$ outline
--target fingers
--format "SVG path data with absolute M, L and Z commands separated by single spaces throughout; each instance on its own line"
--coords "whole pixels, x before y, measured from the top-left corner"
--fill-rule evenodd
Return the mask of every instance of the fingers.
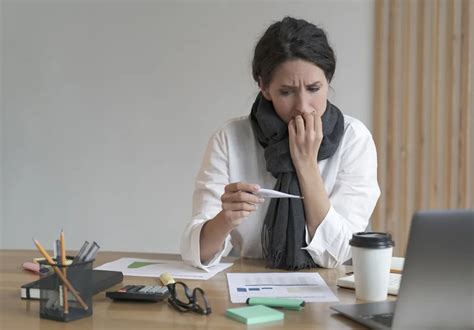
M 320 116 L 315 111 L 311 112 L 306 112 L 296 116 L 290 120 L 289 124 L 293 125 L 295 127 L 297 134 L 304 133 L 309 130 L 313 130 L 316 128 L 315 123 Z
M 222 206 L 223 210 L 236 211 L 244 211 L 251 212 L 256 210 L 257 208 L 256 204 L 241 202 L 235 203 L 229 202 L 225 202 L 227 203 L 222 203 Z
M 322 121 L 320 116 L 316 115 L 314 119 L 314 129 L 316 136 L 316 137 L 318 140 L 322 140 L 323 138 L 323 132 Z
M 303 116 L 302 114 L 305 124 L 305 131 L 307 131 L 310 133 L 314 132 L 315 126 L 316 116 L 317 116 L 315 111 L 308 113 L 303 113 Z
M 296 129 L 295 120 L 293 119 L 291 119 L 288 124 L 288 130 L 290 143 L 292 143 L 292 141 L 295 141 L 296 135 Z
M 313 164 L 317 156 L 323 136 L 321 119 L 317 112 L 313 112 L 303 113 L 291 119 L 288 125 L 288 129 L 290 153 L 294 164 L 297 168 L 300 166 L 305 166 L 308 164 Z
M 288 127 L 290 137 L 296 138 L 297 142 L 301 143 L 308 139 L 313 139 L 318 131 L 319 126 L 322 130 L 321 120 L 315 111 L 299 115 L 290 120 Z
M 221 196 L 221 200 L 223 203 L 246 204 L 253 204 L 262 203 L 264 200 L 252 193 L 256 192 L 260 189 L 259 185 L 240 182 L 237 182 L 226 185 L 225 189 L 225 193 Z
M 241 182 L 237 182 L 226 185 L 224 194 L 221 197 L 224 219 L 234 227 L 239 225 L 244 219 L 257 209 L 257 204 L 263 203 L 264 199 L 252 194 L 260 189 L 259 185 Z
M 239 191 L 235 192 L 228 192 L 224 193 L 221 197 L 221 201 L 224 202 L 229 202 L 238 203 L 242 202 L 249 203 L 260 203 L 264 200 L 263 199 L 251 193 L 243 191 Z
M 258 191 L 260 188 L 260 186 L 256 184 L 247 183 L 241 182 L 234 182 L 236 183 L 232 183 L 225 186 L 225 192 L 232 192 L 245 191 L 253 193 L 254 192 Z
M 303 116 L 299 115 L 294 118 L 294 123 L 296 135 L 295 135 L 300 141 L 303 137 L 304 139 L 305 131 L 305 122 Z

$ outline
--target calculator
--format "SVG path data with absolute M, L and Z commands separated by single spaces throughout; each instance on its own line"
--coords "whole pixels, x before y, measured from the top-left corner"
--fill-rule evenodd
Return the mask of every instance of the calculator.
M 154 285 L 128 285 L 116 291 L 107 291 L 105 296 L 113 300 L 132 301 L 142 301 L 157 302 L 163 300 L 169 296 L 169 292 L 166 286 Z

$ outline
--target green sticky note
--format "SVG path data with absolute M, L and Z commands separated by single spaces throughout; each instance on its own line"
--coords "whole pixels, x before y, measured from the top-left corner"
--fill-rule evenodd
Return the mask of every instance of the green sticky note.
M 252 306 L 227 309 L 225 316 L 234 319 L 245 324 L 255 324 L 273 321 L 284 320 L 284 313 L 263 305 L 256 305 Z

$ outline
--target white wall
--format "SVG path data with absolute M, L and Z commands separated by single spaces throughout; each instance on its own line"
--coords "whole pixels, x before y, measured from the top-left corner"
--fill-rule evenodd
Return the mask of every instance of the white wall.
M 3 175 L 3 115 L 4 111 L 3 94 L 3 69 L 2 71 L 3 63 L 3 24 L 0 24 L 0 248 L 4 247 L 3 246 L 3 239 L 4 233 L 3 224 L 4 220 L 3 211 Z M 1 0 L 0 1 L 0 22 L 3 22 L 4 19 L 3 14 L 3 8 L 1 5 Z
M 338 61 L 331 100 L 346 113 L 360 118 L 370 127 L 371 108 L 373 9 L 373 1 L 176 1 L 10 1 L 3 1 L 2 34 L 2 179 L 2 227 L 3 248 L 34 248 L 31 238 L 35 236 L 49 248 L 63 227 L 69 248 L 77 249 L 84 240 L 96 240 L 106 250 L 179 252 L 179 235 L 190 216 L 193 184 L 208 137 L 226 119 L 248 113 L 257 90 L 251 78 L 251 55 L 256 41 L 270 23 L 287 15 L 305 18 L 326 28 L 337 55 Z

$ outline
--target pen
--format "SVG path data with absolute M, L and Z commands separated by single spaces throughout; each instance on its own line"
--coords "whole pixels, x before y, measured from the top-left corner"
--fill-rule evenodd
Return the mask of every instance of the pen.
M 53 243 L 53 255 L 52 259 L 55 263 L 56 265 L 58 261 L 57 255 L 58 256 L 59 251 L 58 250 L 58 243 L 56 239 Z
M 60 240 L 55 240 L 55 257 L 52 259 L 55 260 L 57 265 L 59 265 L 61 262 L 61 255 Z
M 79 294 L 74 288 L 69 281 L 58 268 L 50 256 L 46 251 L 36 239 L 33 239 L 35 245 L 39 251 L 47 261 L 53 268 L 56 273 L 58 276 L 67 287 L 73 294 L 81 305 L 85 310 L 89 310 L 87 305 L 80 296 Z
M 55 259 L 56 257 L 56 263 L 59 267 L 60 272 L 63 272 L 62 265 L 63 267 L 62 259 L 62 255 L 61 244 L 60 239 L 56 239 L 58 240 L 55 240 L 55 248 L 56 254 Z M 64 285 L 60 284 L 59 285 L 58 290 L 59 288 L 58 302 L 60 307 L 64 307 L 63 294 L 64 290 L 63 289 Z
M 61 230 L 60 237 L 60 243 L 61 259 L 61 263 L 64 276 L 67 278 L 66 257 L 65 241 L 64 232 L 65 231 Z M 63 294 L 64 312 L 65 314 L 69 313 L 67 287 L 63 286 Z
M 75 257 L 73 261 L 73 263 L 75 263 L 79 262 L 83 255 L 85 251 L 89 244 L 89 242 L 87 241 L 85 241 L 79 251 Z
M 81 261 L 88 262 L 94 259 L 100 247 L 94 240 L 93 242 L 87 253 L 85 253 L 83 257 L 78 261 Z

